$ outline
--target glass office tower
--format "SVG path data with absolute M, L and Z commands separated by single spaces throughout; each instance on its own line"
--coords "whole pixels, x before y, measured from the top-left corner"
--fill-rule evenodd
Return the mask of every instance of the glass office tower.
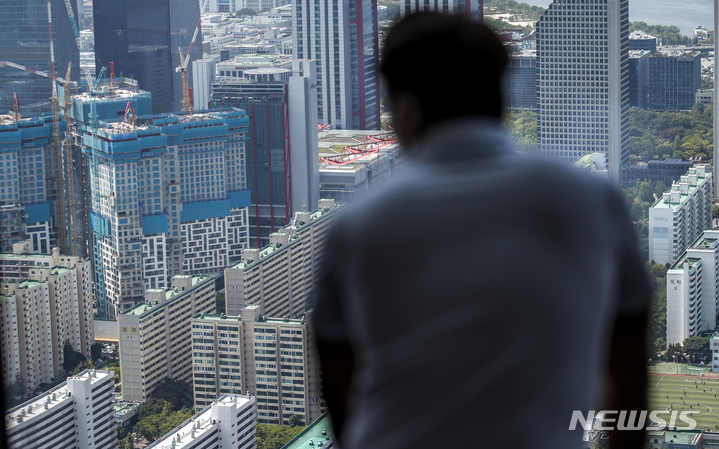
M 29 68 L 46 72 L 51 72 L 50 49 L 50 41 L 46 0 L 1 0 L 0 5 L 0 59 L 23 65 Z M 49 79 L 10 67 L 0 67 L 0 110 L 13 110 L 13 93 L 17 93 L 21 114 L 28 115 L 51 111 L 50 99 L 52 92 L 52 85 Z M 72 80 L 78 80 L 79 72 L 79 51 L 75 42 L 71 25 L 63 0 L 51 0 L 51 7 L 55 56 L 56 63 L 55 67 L 56 75 L 64 77 L 67 69 L 68 63 L 72 61 Z
M 152 93 L 152 109 L 154 113 L 177 111 L 182 110 L 182 76 L 174 70 L 180 65 L 179 47 L 186 57 L 199 17 L 199 3 L 194 0 L 94 0 L 93 5 L 95 32 L 95 46 L 96 66 L 98 71 L 103 67 L 109 67 L 110 62 L 114 62 L 116 74 L 138 80 L 139 88 Z M 202 35 L 199 31 L 187 69 L 191 71 L 192 61 L 202 58 Z

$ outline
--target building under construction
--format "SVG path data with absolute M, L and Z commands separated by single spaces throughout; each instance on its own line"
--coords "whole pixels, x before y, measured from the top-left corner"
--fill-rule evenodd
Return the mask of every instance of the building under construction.
M 1 114 L 0 119 L 0 252 L 11 252 L 13 243 L 28 239 L 32 246 L 31 251 L 37 253 L 50 253 L 52 248 L 58 245 L 59 236 L 58 213 L 61 208 L 58 204 L 58 174 L 52 140 L 53 120 L 51 115 L 28 118 L 22 118 L 13 114 Z M 61 131 L 65 131 L 65 121 L 59 123 Z
M 249 121 L 243 110 L 231 108 L 169 114 L 143 115 L 130 113 L 131 106 L 144 110 L 142 95 L 130 95 L 113 104 L 117 91 L 102 96 L 96 88 L 95 94 L 83 93 L 73 98 L 73 115 L 79 118 L 92 116 L 92 102 L 99 118 L 96 129 L 85 121 L 79 122 L 77 127 L 89 179 L 88 221 L 95 271 L 99 314 L 101 319 L 114 320 L 120 312 L 144 301 L 146 290 L 169 287 L 172 275 L 221 273 L 226 266 L 240 258 L 242 249 L 248 248 L 247 207 L 250 203 L 245 170 L 245 143 Z M 118 108 L 122 101 L 126 107 Z

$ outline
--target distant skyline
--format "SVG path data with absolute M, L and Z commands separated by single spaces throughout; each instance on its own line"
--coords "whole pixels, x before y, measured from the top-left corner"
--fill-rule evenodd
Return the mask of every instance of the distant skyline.
M 632 0 L 629 6 L 629 22 L 642 21 L 652 25 L 674 25 L 680 28 L 682 34 L 691 35 L 691 30 L 699 25 L 713 30 L 713 0 L 687 0 L 680 2 L 673 0 Z M 546 7 L 551 4 L 553 0 L 516 0 L 520 2 Z

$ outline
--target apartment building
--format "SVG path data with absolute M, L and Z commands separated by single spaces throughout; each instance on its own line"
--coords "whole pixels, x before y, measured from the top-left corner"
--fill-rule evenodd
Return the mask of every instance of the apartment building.
M 288 424 L 290 416 L 297 415 L 306 426 L 317 419 L 326 408 L 321 398 L 319 365 L 313 335 L 305 319 L 271 318 L 260 315 L 260 306 L 252 305 L 243 309 L 240 316 L 233 316 L 200 314 L 192 318 L 193 345 L 193 384 L 196 410 L 202 409 L 222 394 L 248 392 L 256 397 L 258 422 L 269 424 Z
M 719 230 L 706 229 L 688 248 L 667 272 L 667 344 L 683 343 L 686 338 L 699 335 L 703 332 L 712 331 L 716 328 L 719 311 Z
M 7 252 L 12 251 L 12 244 L 22 240 L 30 240 L 33 252 L 48 253 L 52 247 L 62 245 L 58 228 L 60 207 L 64 207 L 58 201 L 57 159 L 53 151 L 52 138 L 53 123 L 51 115 L 17 119 L 11 115 L 2 114 L 0 118 L 0 185 L 0 251 Z M 64 120 L 60 125 L 65 128 Z M 11 70 L 22 73 L 16 69 Z
M 712 210 L 713 177 L 710 169 L 704 166 L 700 166 L 689 169 L 686 175 L 680 177 L 679 182 L 673 183 L 670 191 L 664 193 L 661 199 L 656 202 L 649 210 L 649 259 L 661 264 L 674 263 L 693 241 L 697 239 L 703 231 L 711 226 Z
M 76 257 L 61 256 L 58 248 L 54 248 L 52 254 L 30 254 L 31 243 L 27 241 L 14 244 L 15 253 L 0 253 L 0 354 L 2 358 L 2 383 L 6 385 L 21 379 L 29 391 L 44 383 L 48 383 L 62 368 L 64 357 L 63 345 L 68 341 L 75 350 L 89 358 L 91 346 L 94 342 L 93 317 L 92 276 L 90 261 Z
M 122 384 L 122 399 L 144 402 L 158 383 L 167 378 L 192 381 L 191 318 L 198 314 L 215 312 L 215 283 L 213 278 L 201 275 L 190 276 L 179 275 L 173 277 L 170 289 L 149 289 L 146 293 L 146 302 L 124 312 L 118 317 L 119 337 L 119 349 Z
M 317 281 L 319 265 L 323 257 L 324 239 L 329 226 L 342 207 L 333 200 L 319 200 L 319 209 L 313 212 L 296 212 L 290 224 L 270 235 L 270 245 L 257 249 L 248 249 L 243 251 L 241 261 L 225 269 L 226 309 L 228 316 L 238 316 L 243 308 L 252 304 L 259 305 L 262 315 L 297 318 L 304 314 L 306 298 L 314 287 Z
M 223 395 L 193 416 L 193 417 L 150 445 L 145 449 L 256 449 L 256 423 L 255 400 L 254 396 L 230 395 Z
M 113 373 L 108 371 L 85 370 L 76 375 L 69 377 L 67 381 L 43 394 L 5 412 L 6 435 L 9 448 L 16 449 L 32 448 L 37 449 L 77 448 L 82 449 L 115 449 L 118 444 L 114 410 L 115 402 Z
M 174 274 L 217 274 L 234 261 L 239 260 L 243 249 L 249 247 L 248 226 L 248 209 L 250 198 L 245 169 L 245 140 L 248 124 L 244 111 L 228 108 L 181 113 L 139 116 L 131 124 L 124 121 L 101 123 L 96 138 L 84 134 L 84 148 L 90 159 L 96 156 L 100 163 L 91 163 L 92 201 L 89 220 L 93 231 L 93 250 L 100 318 L 114 321 L 118 313 L 142 302 L 145 289 L 165 288 Z

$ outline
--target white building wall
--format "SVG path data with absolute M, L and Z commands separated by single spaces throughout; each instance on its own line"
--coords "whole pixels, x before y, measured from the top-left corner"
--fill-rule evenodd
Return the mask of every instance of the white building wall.
M 319 199 L 319 160 L 317 138 L 317 113 L 316 63 L 310 59 L 303 61 L 293 61 L 292 72 L 289 82 L 289 105 L 290 149 L 291 201 L 288 205 L 289 210 L 316 210 Z
M 184 261 L 183 268 L 184 272 L 200 274 L 220 273 L 232 262 L 240 259 L 242 249 L 249 248 L 249 233 L 247 217 L 247 207 L 232 209 L 230 216 L 184 222 L 182 224 L 182 247 L 184 255 Z
M 210 94 L 211 92 L 210 86 L 215 77 L 216 61 L 209 59 L 200 59 L 192 62 L 193 84 L 193 100 L 195 109 L 205 109 L 209 107 Z
M 675 269 L 668 270 L 667 275 L 667 344 L 683 343 L 686 338 L 699 335 L 701 328 L 701 289 L 696 289 L 697 282 L 701 282 L 701 260 L 692 267 L 687 263 Z

